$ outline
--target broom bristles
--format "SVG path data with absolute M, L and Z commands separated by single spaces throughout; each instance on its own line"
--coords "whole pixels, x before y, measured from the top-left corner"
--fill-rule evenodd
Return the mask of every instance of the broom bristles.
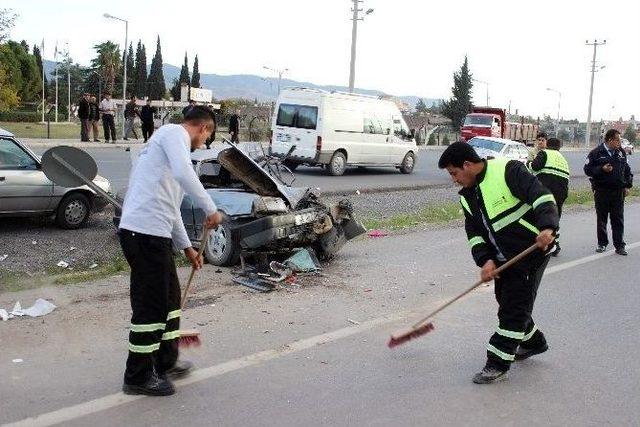
M 407 331 L 391 336 L 388 343 L 388 347 L 391 348 L 401 345 L 413 339 L 417 338 L 426 334 L 430 332 L 435 329 L 435 328 L 432 322 L 430 322 L 416 328 L 413 328 Z
M 201 341 L 199 335 L 199 331 L 192 329 L 190 330 L 179 330 L 180 335 L 178 339 L 178 347 L 196 347 L 201 345 Z

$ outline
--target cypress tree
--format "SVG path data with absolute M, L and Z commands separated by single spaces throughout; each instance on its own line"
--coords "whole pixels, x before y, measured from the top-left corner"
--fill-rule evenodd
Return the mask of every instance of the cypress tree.
M 198 55 L 196 54 L 194 62 L 192 75 L 191 78 L 191 87 L 196 88 L 200 88 L 200 75 L 199 70 Z
M 442 102 L 442 114 L 452 120 L 452 124 L 456 130 L 461 127 L 465 117 L 472 109 L 473 104 L 471 100 L 473 83 L 472 79 L 472 75 L 469 70 L 468 61 L 466 54 L 465 59 L 459 71 L 454 73 L 454 85 L 452 89 L 452 96 L 449 101 Z
M 162 59 L 160 40 L 158 35 L 156 52 L 152 61 L 151 67 L 147 81 L 148 83 L 148 96 L 152 99 L 156 100 L 163 99 L 166 93 L 166 87 L 162 67 L 163 64 Z
M 147 94 L 147 72 L 146 51 L 145 47 L 139 39 L 137 46 L 135 64 L 135 90 L 134 94 L 139 98 L 144 98 Z
M 128 91 L 127 98 L 136 93 L 136 89 L 135 66 L 135 59 L 131 41 L 128 48 L 126 65 L 127 77 L 127 85 Z

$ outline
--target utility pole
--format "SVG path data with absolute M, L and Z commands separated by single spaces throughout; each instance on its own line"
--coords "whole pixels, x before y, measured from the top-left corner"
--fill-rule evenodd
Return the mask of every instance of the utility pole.
M 45 106 L 45 80 L 44 61 L 42 60 L 40 61 L 43 63 L 42 68 L 42 121 L 44 124 Z M 43 37 L 42 42 L 40 48 L 40 53 L 42 59 L 44 56 L 44 39 Z
M 281 88 L 281 84 L 282 76 L 284 73 L 289 71 L 289 69 L 288 68 L 280 69 L 276 69 L 265 66 L 262 68 L 274 72 L 278 74 L 277 93 L 278 97 L 279 96 Z
M 594 41 L 589 43 L 588 39 L 585 44 L 588 45 L 593 46 L 593 54 L 591 72 L 591 77 L 590 90 L 588 111 L 587 124 L 586 134 L 585 139 L 585 147 L 589 147 L 590 143 L 591 127 L 591 117 L 593 94 L 594 78 L 596 71 L 596 62 L 597 46 L 606 44 L 606 39 L 600 42 L 595 38 Z M 601 69 L 605 67 L 601 67 Z
M 55 121 L 57 124 L 58 120 L 58 70 L 59 66 L 57 56 L 58 58 L 58 53 L 57 40 L 56 43 L 54 54 L 54 59 L 56 64 L 55 73 L 55 78 L 56 82 L 55 87 Z
M 560 124 L 560 116 L 561 96 L 561 92 L 558 90 L 552 88 L 548 88 L 545 90 L 549 91 L 554 92 L 558 94 L 558 98 L 557 117 L 557 123 L 555 133 L 556 139 L 558 136 Z
M 351 52 L 350 66 L 349 85 L 349 92 L 353 93 L 354 89 L 355 77 L 356 46 L 357 40 L 357 24 L 359 20 L 364 20 L 364 17 L 360 18 L 358 13 L 363 11 L 363 9 L 359 9 L 358 3 L 362 3 L 364 0 L 350 0 L 353 2 L 352 17 L 352 29 Z M 373 11 L 373 9 L 369 9 L 365 12 L 364 16 L 371 14 Z
M 123 101 L 122 124 L 122 137 L 125 138 L 125 126 L 124 109 L 126 105 L 126 98 L 127 76 L 127 60 L 128 38 L 128 20 L 114 16 L 108 13 L 103 14 L 103 16 L 108 19 L 112 19 L 120 21 L 125 23 L 125 40 L 124 45 L 123 68 L 124 73 L 123 78 L 123 92 L 122 97 Z

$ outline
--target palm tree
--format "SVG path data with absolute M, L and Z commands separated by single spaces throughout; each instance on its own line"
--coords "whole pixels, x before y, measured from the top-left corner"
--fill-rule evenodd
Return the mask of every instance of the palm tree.
M 97 53 L 97 57 L 92 60 L 91 67 L 98 70 L 102 78 L 105 93 L 113 93 L 114 91 L 116 75 L 120 72 L 121 62 L 121 57 L 118 45 L 110 41 L 109 41 L 95 45 L 94 48 Z

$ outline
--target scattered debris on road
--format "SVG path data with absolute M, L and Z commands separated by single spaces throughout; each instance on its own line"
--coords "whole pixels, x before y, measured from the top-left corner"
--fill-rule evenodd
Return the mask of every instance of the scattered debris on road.
M 388 236 L 388 232 L 381 230 L 372 230 L 367 233 L 367 234 L 369 237 L 374 238 L 384 237 Z
M 16 302 L 12 310 L 8 313 L 5 309 L 0 309 L 0 317 L 4 321 L 17 317 L 27 316 L 32 317 L 40 317 L 49 314 L 57 308 L 53 303 L 39 297 L 30 308 L 23 309 L 19 301 Z
M 57 263 L 57 265 L 58 267 L 65 268 L 69 267 L 69 264 L 65 261 L 62 260 Z
M 8 254 L 2 254 L 4 255 L 0 255 L 0 262 L 1 262 L 8 258 Z

